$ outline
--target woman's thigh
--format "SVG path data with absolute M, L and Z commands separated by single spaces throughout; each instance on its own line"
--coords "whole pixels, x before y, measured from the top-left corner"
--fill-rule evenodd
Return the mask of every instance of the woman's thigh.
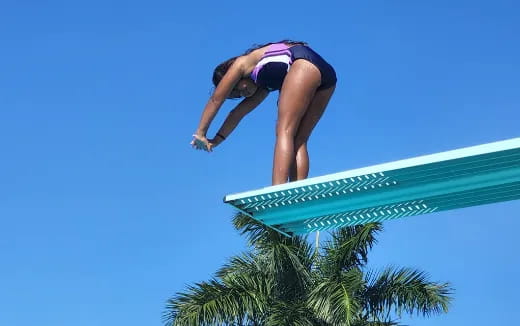
M 316 91 L 313 98 L 310 103 L 305 113 L 302 118 L 297 130 L 296 139 L 296 143 L 301 144 L 306 143 L 312 132 L 314 128 L 317 124 L 321 118 L 335 90 L 335 85 L 329 88 Z
M 319 70 L 311 63 L 305 60 L 296 60 L 292 65 L 284 80 L 280 94 L 278 104 L 278 110 L 277 133 L 284 132 L 292 133 L 295 135 L 299 125 L 313 99 L 317 89 L 321 82 L 321 75 Z

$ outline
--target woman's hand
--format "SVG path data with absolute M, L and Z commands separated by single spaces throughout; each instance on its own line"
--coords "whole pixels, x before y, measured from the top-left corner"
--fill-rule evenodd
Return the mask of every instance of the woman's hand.
M 193 139 L 191 142 L 192 147 L 198 150 L 204 150 L 210 152 L 211 152 L 213 146 L 210 142 L 205 136 L 197 134 L 193 134 Z
M 213 138 L 208 140 L 210 145 L 210 151 L 211 151 L 216 147 L 223 141 L 220 137 L 217 136 Z

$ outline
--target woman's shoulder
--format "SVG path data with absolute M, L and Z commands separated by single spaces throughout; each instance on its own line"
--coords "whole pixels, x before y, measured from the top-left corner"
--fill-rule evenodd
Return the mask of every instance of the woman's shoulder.
M 266 46 L 256 49 L 255 49 L 238 57 L 237 60 L 239 60 L 243 63 L 245 63 L 248 65 L 252 65 L 250 64 L 256 65 L 261 59 L 266 50 L 267 50 L 268 46 Z
M 237 63 L 244 67 L 246 71 L 252 70 L 258 63 L 262 58 L 267 50 L 271 47 L 275 47 L 280 46 L 284 47 L 289 48 L 296 45 L 306 45 L 306 42 L 288 41 L 280 41 L 278 42 L 267 43 L 263 45 L 257 46 L 248 50 L 242 55 L 237 58 Z

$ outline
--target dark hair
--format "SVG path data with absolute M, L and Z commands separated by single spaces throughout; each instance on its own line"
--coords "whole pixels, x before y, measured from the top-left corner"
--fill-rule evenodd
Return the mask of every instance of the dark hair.
M 214 70 L 212 80 L 215 87 L 219 84 L 221 80 L 228 70 L 230 66 L 234 63 L 238 56 L 229 59 L 219 64 Z M 276 42 L 271 42 L 263 44 L 256 44 L 252 47 L 245 51 L 243 55 L 247 55 L 257 49 L 277 43 L 283 43 L 291 45 L 299 45 L 297 44 L 307 45 L 307 42 L 289 40 L 285 39 L 287 40 L 283 40 Z M 232 93 L 228 98 L 239 98 L 241 97 Z

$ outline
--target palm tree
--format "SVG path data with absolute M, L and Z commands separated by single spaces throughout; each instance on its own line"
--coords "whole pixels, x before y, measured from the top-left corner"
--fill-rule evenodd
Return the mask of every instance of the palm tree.
M 316 252 L 304 236 L 289 238 L 238 212 L 233 219 L 234 227 L 247 237 L 250 250 L 234 257 L 216 273 L 215 277 L 208 281 L 194 284 L 168 300 L 164 316 L 165 324 L 169 326 L 214 325 L 251 326 L 263 325 L 330 326 L 348 325 L 353 326 L 370 326 L 397 325 L 402 313 L 426 316 L 447 312 L 451 299 L 451 289 L 448 283 L 441 284 L 429 281 L 425 273 L 414 269 L 390 267 L 380 271 L 370 270 L 367 266 L 369 251 L 376 242 L 376 234 L 382 231 L 382 224 L 372 223 L 361 226 L 347 227 L 333 231 L 329 240 Z

